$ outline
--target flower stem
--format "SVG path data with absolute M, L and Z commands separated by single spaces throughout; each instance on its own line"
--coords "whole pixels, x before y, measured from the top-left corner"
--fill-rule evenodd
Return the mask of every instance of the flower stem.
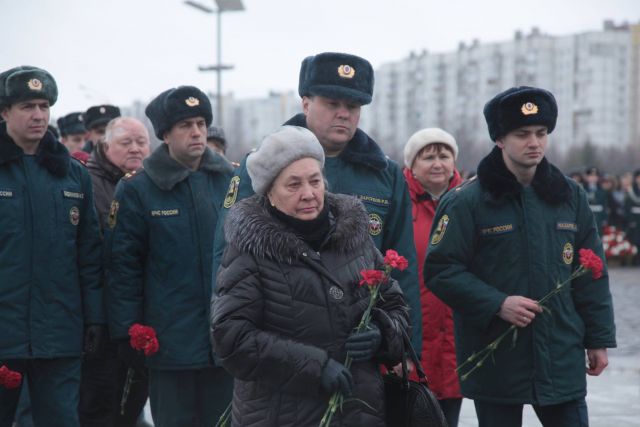
M 134 372 L 134 368 L 128 367 L 127 373 L 123 393 L 120 404 L 120 415 L 124 415 L 126 403 L 129 395 L 131 386 L 133 381 Z

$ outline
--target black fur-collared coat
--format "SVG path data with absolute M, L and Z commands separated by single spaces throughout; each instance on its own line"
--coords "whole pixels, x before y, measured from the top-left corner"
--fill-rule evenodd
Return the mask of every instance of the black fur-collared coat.
M 237 203 L 229 213 L 224 229 L 228 243 L 217 278 L 217 297 L 213 299 L 212 332 L 215 350 L 225 368 L 235 376 L 232 426 L 255 427 L 290 427 L 317 426 L 328 404 L 330 395 L 322 390 L 320 384 L 321 372 L 329 357 L 343 362 L 345 358 L 344 343 L 357 325 L 368 304 L 369 294 L 367 288 L 358 286 L 361 269 L 381 268 L 382 258 L 368 234 L 368 217 L 361 203 L 355 197 L 327 193 L 325 202 L 329 204 L 333 223 L 330 236 L 319 252 L 314 251 L 290 229 L 269 214 L 262 196 L 254 196 Z M 375 360 L 363 363 L 354 363 L 351 368 L 355 384 L 353 398 L 367 402 L 349 401 L 335 418 L 335 425 L 354 426 L 384 426 L 384 389 L 377 363 L 396 364 L 400 359 L 401 328 L 407 328 L 408 309 L 397 282 L 391 281 L 382 287 L 382 298 L 375 309 L 374 318 L 382 332 L 382 344 Z

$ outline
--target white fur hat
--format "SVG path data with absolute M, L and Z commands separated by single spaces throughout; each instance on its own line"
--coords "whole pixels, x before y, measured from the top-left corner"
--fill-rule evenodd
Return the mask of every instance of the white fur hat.
M 255 193 L 264 195 L 268 190 L 281 171 L 295 161 L 305 158 L 313 158 L 319 161 L 321 168 L 323 168 L 325 158 L 324 151 L 316 136 L 306 128 L 286 125 L 265 137 L 256 151 L 252 152 L 247 158 L 246 165 L 248 174 L 252 181 L 252 186 Z
M 458 147 L 455 138 L 447 132 L 439 128 L 425 128 L 414 133 L 409 139 L 404 148 L 404 163 L 406 167 L 410 169 L 418 153 L 425 147 L 430 144 L 439 143 L 449 146 L 452 150 L 454 155 L 454 159 L 457 159 L 458 151 Z

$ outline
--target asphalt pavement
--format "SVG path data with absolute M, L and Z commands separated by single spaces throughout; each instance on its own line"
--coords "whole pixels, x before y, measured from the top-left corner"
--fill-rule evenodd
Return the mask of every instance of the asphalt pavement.
M 611 291 L 613 296 L 618 348 L 608 350 L 609 366 L 599 377 L 588 377 L 588 386 L 587 401 L 589 413 L 590 427 L 640 427 L 640 268 L 619 267 L 609 269 Z M 465 399 L 463 403 L 459 427 L 476 427 L 477 423 L 473 402 Z M 523 427 L 537 427 L 541 426 L 531 406 L 525 406 L 523 418 Z

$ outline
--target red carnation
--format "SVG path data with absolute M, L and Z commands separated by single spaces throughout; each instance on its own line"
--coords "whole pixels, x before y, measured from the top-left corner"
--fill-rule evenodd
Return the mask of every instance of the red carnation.
M 359 283 L 361 286 L 365 284 L 369 286 L 373 286 L 377 285 L 383 281 L 385 277 L 385 273 L 380 270 L 362 270 L 360 273 L 363 278 Z
M 4 365 L 0 367 L 0 385 L 8 389 L 14 389 L 19 387 L 21 383 L 22 379 L 22 374 L 18 372 L 11 370 Z
M 129 328 L 130 344 L 134 350 L 144 351 L 145 356 L 150 356 L 156 353 L 159 349 L 159 345 L 155 331 L 152 327 L 146 326 L 139 324 L 134 324 Z
M 579 249 L 579 261 L 582 266 L 586 269 L 591 271 L 593 279 L 597 279 L 602 276 L 603 264 L 601 258 L 596 255 L 591 249 Z
M 390 249 L 386 251 L 384 259 L 384 263 L 392 267 L 392 268 L 396 268 L 401 271 L 408 267 L 408 262 L 406 258 L 398 254 L 395 250 Z

